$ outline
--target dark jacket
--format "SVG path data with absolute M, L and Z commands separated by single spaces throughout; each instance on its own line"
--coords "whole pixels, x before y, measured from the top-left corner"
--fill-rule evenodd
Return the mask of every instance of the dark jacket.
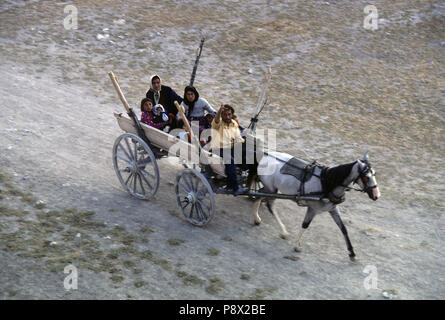
M 178 111 L 174 104 L 175 99 L 180 105 L 183 100 L 173 89 L 167 86 L 161 84 L 160 98 L 158 103 L 162 105 L 163 105 L 166 110 L 167 114 L 168 113 L 176 114 Z M 155 105 L 156 103 L 154 97 L 154 93 L 153 89 L 150 88 L 146 93 L 146 97 L 152 99 Z

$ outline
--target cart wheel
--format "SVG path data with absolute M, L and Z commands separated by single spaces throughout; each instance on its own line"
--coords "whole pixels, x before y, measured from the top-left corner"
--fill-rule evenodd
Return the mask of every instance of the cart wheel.
M 156 194 L 159 184 L 159 171 L 155 157 L 153 153 L 146 143 L 139 136 L 129 133 L 125 133 L 118 137 L 115 142 L 113 148 L 113 162 L 115 171 L 124 189 L 136 198 L 147 200 L 152 198 Z
M 175 188 L 178 204 L 185 218 L 194 225 L 201 226 L 208 224 L 214 215 L 215 202 L 213 190 L 205 177 L 195 169 L 187 168 L 178 173 L 176 180 Z

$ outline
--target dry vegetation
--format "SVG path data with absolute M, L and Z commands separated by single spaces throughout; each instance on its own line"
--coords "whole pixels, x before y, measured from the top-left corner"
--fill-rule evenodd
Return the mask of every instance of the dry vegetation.
M 113 131 L 88 119 L 111 119 L 113 109 L 123 111 L 106 75 L 111 69 L 115 72 L 130 103 L 136 109 L 147 88 L 149 76 L 156 72 L 180 94 L 188 81 L 194 60 L 194 52 L 202 35 L 206 40 L 195 84 L 203 97 L 216 106 L 222 101 L 234 105 L 244 125 L 252 115 L 266 67 L 271 66 L 273 73 L 268 92 L 269 103 L 261 116 L 259 128 L 277 128 L 277 149 L 329 165 L 351 161 L 369 150 L 383 196 L 377 204 L 345 206 L 346 222 L 364 256 L 386 270 L 381 276 L 387 293 L 408 298 L 443 298 L 445 279 L 437 274 L 444 257 L 442 234 L 445 190 L 443 184 L 445 109 L 445 7 L 440 1 L 373 1 L 379 12 L 379 30 L 371 31 L 362 28 L 365 1 L 242 1 L 144 1 L 114 1 L 78 0 L 76 4 L 79 14 L 79 29 L 68 31 L 63 28 L 64 3 L 10 1 L 0 5 L 0 54 L 3 70 L 16 72 L 13 83 L 3 82 L 0 121 L 0 220 L 0 250 L 5 264 L 23 272 L 49 272 L 51 281 L 69 262 L 86 271 L 85 279 L 104 286 L 87 292 L 89 297 L 108 298 L 107 289 L 113 298 L 185 298 L 177 292 L 192 292 L 184 297 L 252 299 L 283 298 L 382 298 L 352 287 L 353 280 L 362 281 L 361 267 L 346 265 L 340 259 L 344 254 L 339 232 L 321 222 L 308 237 L 309 254 L 302 257 L 286 251 L 290 243 L 274 242 L 276 229 L 262 226 L 254 232 L 237 220 L 237 210 L 247 210 L 248 205 L 242 202 L 227 208 L 220 203 L 217 221 L 207 229 L 192 231 L 181 225 L 182 231 L 168 229 L 172 222 L 181 219 L 170 193 L 174 174 L 161 165 L 163 178 L 157 201 L 143 204 L 117 196 L 122 193 L 109 165 L 110 151 Z M 16 281 L 0 269 L 0 279 L 9 280 L 7 288 L 0 287 L 0 298 L 81 298 L 85 296 L 45 288 L 23 297 L 21 288 L 9 284 Z M 35 101 L 24 97 L 27 90 L 23 83 L 52 83 L 47 79 L 54 79 L 59 86 L 47 87 Z M 56 88 L 84 88 L 74 95 L 90 97 L 93 107 L 80 100 L 65 101 Z M 288 216 L 295 208 L 279 203 L 285 222 L 296 221 Z M 67 197 L 50 203 L 38 200 L 55 192 Z M 57 180 L 69 176 L 73 195 L 56 187 L 67 181 Z M 32 113 L 33 129 L 25 130 L 29 124 L 20 109 Z M 156 222 L 146 220 L 160 210 L 166 213 Z M 33 186 L 18 169 L 29 168 Z M 350 219 L 351 211 L 364 213 L 366 217 Z M 111 36 L 105 41 L 97 40 L 96 35 L 106 33 Z M 64 145 L 65 141 L 73 142 L 71 155 Z M 20 105 L 23 101 L 34 101 L 36 106 Z M 85 117 L 76 124 L 75 113 Z M 96 211 L 98 199 L 105 204 Z M 337 277 L 345 282 L 336 288 Z M 38 152 L 44 145 L 49 153 Z

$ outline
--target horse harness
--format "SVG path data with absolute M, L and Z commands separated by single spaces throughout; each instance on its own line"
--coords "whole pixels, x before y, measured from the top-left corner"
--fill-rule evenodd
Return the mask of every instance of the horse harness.
M 345 201 L 345 192 L 338 196 L 333 193 L 334 188 L 331 190 L 327 190 L 326 175 L 329 167 L 321 165 L 315 160 L 311 163 L 295 157 L 285 161 L 269 154 L 267 155 L 285 163 L 279 173 L 292 175 L 300 181 L 300 186 L 299 195 L 315 195 L 326 196 L 333 204 L 339 204 Z M 364 185 L 363 189 L 358 189 L 341 184 L 340 186 L 346 187 L 345 191 L 353 190 L 363 192 L 368 192 L 369 190 L 377 187 L 377 185 L 370 187 L 367 186 L 368 178 L 367 176 L 370 171 L 373 176 L 375 176 L 375 172 L 371 168 L 369 161 L 362 161 L 366 164 L 365 168 L 359 170 L 359 175 L 353 182 L 355 185 L 360 178 Z M 312 176 L 319 177 L 322 188 L 321 192 L 313 192 L 306 194 L 305 191 L 305 184 Z M 315 172 L 317 167 L 318 169 L 316 174 Z
M 294 176 L 298 180 L 300 181 L 300 186 L 298 194 L 301 196 L 320 196 L 320 198 L 325 195 L 324 192 L 324 188 L 323 184 L 324 174 L 327 168 L 327 167 L 321 165 L 315 160 L 311 163 L 301 159 L 294 157 L 286 161 L 283 160 L 269 154 L 267 155 L 273 157 L 278 160 L 285 163 L 281 169 L 280 168 L 280 173 Z M 322 190 L 319 192 L 315 192 L 305 193 L 305 186 L 306 182 L 310 180 L 312 176 L 319 178 L 322 183 Z
M 341 185 L 346 188 L 346 191 L 353 190 L 361 192 L 367 192 L 371 189 L 377 188 L 378 186 L 377 184 L 373 186 L 367 186 L 368 181 L 369 181 L 367 176 L 369 172 L 371 172 L 371 176 L 375 176 L 376 175 L 374 171 L 371 167 L 371 165 L 367 160 L 361 161 L 366 164 L 365 168 L 359 170 L 359 175 L 353 182 L 353 184 L 357 184 L 357 182 L 360 178 L 362 181 L 364 186 L 363 189 L 357 189 L 352 187 Z

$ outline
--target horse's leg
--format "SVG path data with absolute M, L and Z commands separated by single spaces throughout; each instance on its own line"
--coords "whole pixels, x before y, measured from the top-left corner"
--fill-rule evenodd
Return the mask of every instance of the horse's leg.
M 355 254 L 351 243 L 345 226 L 342 221 L 342 220 L 339 214 L 339 209 L 336 207 L 330 211 L 329 212 L 336 223 L 340 229 L 345 239 L 348 251 L 349 251 L 349 256 L 352 261 L 356 260 L 355 259 Z
M 310 207 L 308 207 L 302 226 L 299 233 L 297 237 L 297 242 L 295 247 L 294 248 L 295 251 L 300 252 L 302 251 L 301 240 L 304 232 L 309 226 L 311 222 L 315 216 L 316 215 L 316 211 Z
M 278 223 L 281 229 L 280 237 L 283 239 L 287 239 L 289 234 L 286 229 L 280 218 L 274 209 L 274 205 L 275 199 L 271 199 L 267 201 L 267 207 L 274 217 Z
M 254 224 L 257 225 L 261 224 L 261 219 L 258 214 L 258 211 L 261 204 L 261 198 L 258 198 L 254 203 L 252 209 L 252 213 Z

